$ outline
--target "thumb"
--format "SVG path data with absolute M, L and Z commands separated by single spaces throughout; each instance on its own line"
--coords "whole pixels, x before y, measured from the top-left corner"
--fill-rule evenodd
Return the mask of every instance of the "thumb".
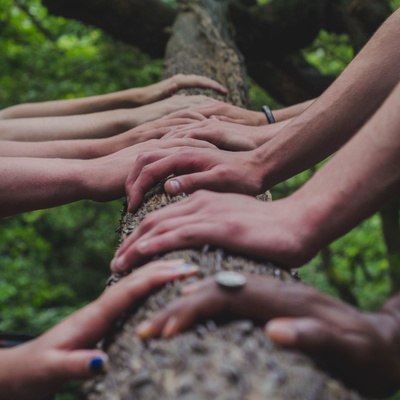
M 224 190 L 224 184 L 216 177 L 216 172 L 211 170 L 211 171 L 193 173 L 172 178 L 165 183 L 165 191 L 170 195 L 176 195 L 180 193 L 192 193 L 197 190 L 205 189 L 212 190 L 219 192 Z
M 63 380 L 76 379 L 87 379 L 107 371 L 109 364 L 109 360 L 107 354 L 98 350 L 77 350 L 73 351 L 59 351 L 53 361 L 54 364 L 52 369 L 57 379 Z
M 286 347 L 293 347 L 312 354 L 324 350 L 324 351 L 329 350 L 333 345 L 335 348 L 336 336 L 332 332 L 332 327 L 329 327 L 321 321 L 314 318 L 277 318 L 267 323 L 265 329 L 265 333 L 273 342 Z

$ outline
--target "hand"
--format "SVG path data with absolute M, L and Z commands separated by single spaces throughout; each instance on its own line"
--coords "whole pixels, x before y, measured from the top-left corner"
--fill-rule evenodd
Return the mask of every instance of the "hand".
M 163 138 L 193 138 L 207 141 L 215 145 L 221 149 L 233 151 L 246 151 L 255 149 L 262 145 L 272 138 L 280 129 L 280 124 L 276 124 L 266 127 L 260 127 L 250 126 L 227 122 L 220 121 L 213 115 L 210 119 L 206 119 L 200 122 L 173 127 L 170 132 L 164 135 Z M 170 119 L 170 121 L 176 121 L 176 119 Z
M 229 311 L 239 316 L 254 319 L 267 324 L 265 330 L 270 339 L 281 346 L 298 349 L 317 357 L 350 386 L 356 388 L 364 395 L 384 397 L 395 393 L 400 387 L 400 375 L 399 322 L 393 315 L 383 312 L 375 314 L 365 314 L 341 302 L 300 283 L 285 283 L 274 279 L 246 274 L 247 284 L 238 291 L 227 291 L 219 287 L 212 277 L 186 287 L 183 292 L 183 297 L 173 302 L 151 319 L 139 325 L 137 332 L 140 337 L 147 338 L 160 335 L 169 337 L 188 328 L 201 320 L 205 320 Z
M 130 146 L 153 139 L 159 139 L 163 137 L 175 127 L 189 125 L 206 119 L 200 114 L 192 112 L 188 112 L 186 117 L 178 118 L 169 118 L 163 117 L 143 124 L 118 135 L 109 138 L 101 139 L 102 155 L 106 155 Z
M 213 80 L 203 76 L 178 74 L 174 76 L 152 85 L 140 89 L 142 92 L 142 104 L 147 104 L 155 102 L 165 98 L 171 95 L 180 89 L 194 87 L 211 88 L 223 94 L 227 94 L 228 92 L 224 86 Z
M 124 149 L 103 157 L 89 160 L 83 160 L 84 166 L 81 176 L 82 186 L 80 194 L 83 198 L 101 202 L 108 201 L 121 197 L 125 194 L 124 187 L 126 179 L 133 168 L 137 157 L 142 157 L 147 152 L 156 150 L 167 149 L 173 153 L 177 153 L 178 149 L 189 146 L 194 147 L 207 148 L 210 150 L 215 149 L 215 146 L 207 142 L 193 139 L 180 139 L 162 140 L 153 139 Z
M 265 114 L 261 112 L 257 112 L 241 108 L 241 107 L 234 106 L 221 101 L 219 101 L 211 105 L 195 105 L 191 106 L 190 110 L 201 114 L 207 118 L 214 116 L 221 121 L 245 125 L 252 126 L 263 126 L 268 124 Z M 176 114 L 172 114 L 170 118 L 175 118 L 181 115 L 177 112 Z
M 247 196 L 232 194 L 221 194 L 204 191 L 198 191 L 187 199 L 182 200 L 179 204 L 172 204 L 147 216 L 122 244 L 111 264 L 111 269 L 115 272 L 125 271 L 138 263 L 142 258 L 156 254 L 182 248 L 197 247 L 207 244 L 264 259 L 289 267 L 297 267 L 302 265 L 313 257 L 320 248 L 314 246 L 304 222 L 300 204 L 293 203 L 290 198 L 269 203 L 264 203 Z
M 69 317 L 38 338 L 22 345 L 0 351 L 0 383 L 2 400 L 42 400 L 66 381 L 72 379 L 86 379 L 104 371 L 107 365 L 107 355 L 99 350 L 93 349 L 94 345 L 103 337 L 114 323 L 115 319 L 139 300 L 156 288 L 168 281 L 196 274 L 197 268 L 186 264 L 180 259 L 170 261 L 156 261 L 142 267 L 107 290 L 95 301 Z
M 132 115 L 132 120 L 131 125 L 136 126 L 162 117 L 176 111 L 188 109 L 194 105 L 203 104 L 212 104 L 216 103 L 216 99 L 202 95 L 191 96 L 181 95 L 176 95 L 166 99 L 138 108 L 136 113 L 132 113 L 132 110 L 126 110 L 127 113 Z
M 157 183 L 172 174 L 181 175 L 169 180 L 165 183 L 165 189 L 168 194 L 173 195 L 180 193 L 191 193 L 200 189 L 207 189 L 217 191 L 235 192 L 256 195 L 262 192 L 265 186 L 263 181 L 265 166 L 257 150 L 245 152 L 233 152 L 210 149 L 197 149 L 188 147 L 180 149 L 179 153 L 172 149 L 154 152 L 149 152 L 138 157 L 133 170 L 129 175 L 125 185 L 128 201 L 128 209 L 132 212 L 138 207 L 145 193 Z

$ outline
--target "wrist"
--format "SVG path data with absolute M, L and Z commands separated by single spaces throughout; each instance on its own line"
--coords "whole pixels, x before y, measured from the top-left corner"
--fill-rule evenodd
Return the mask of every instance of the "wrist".
M 262 110 L 261 112 L 253 111 L 254 119 L 256 127 L 257 126 L 265 126 L 269 124 L 268 120 L 266 117 L 265 113 Z

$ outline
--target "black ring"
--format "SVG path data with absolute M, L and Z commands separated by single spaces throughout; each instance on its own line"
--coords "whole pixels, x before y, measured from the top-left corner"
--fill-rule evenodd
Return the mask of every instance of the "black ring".
M 262 108 L 262 110 L 265 114 L 269 124 L 272 124 L 276 122 L 271 110 L 269 106 L 265 105 Z

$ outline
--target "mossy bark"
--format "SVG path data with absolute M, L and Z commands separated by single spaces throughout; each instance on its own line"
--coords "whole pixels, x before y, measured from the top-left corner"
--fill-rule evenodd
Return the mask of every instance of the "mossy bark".
M 295 399 L 320 400 L 359 399 L 358 395 L 350 391 L 316 367 L 312 360 L 297 352 L 283 350 L 273 345 L 264 335 L 262 327 L 250 321 L 235 321 L 227 317 L 203 322 L 189 331 L 169 339 L 153 339 L 142 343 L 135 335 L 135 327 L 142 321 L 180 295 L 182 285 L 194 280 L 201 279 L 221 270 L 245 271 L 284 280 L 297 279 L 295 274 L 280 269 L 268 262 L 251 259 L 206 246 L 201 249 L 187 249 L 173 252 L 155 257 L 165 259 L 182 258 L 201 267 L 198 275 L 183 282 L 173 282 L 150 296 L 136 309 L 123 316 L 117 325 L 101 345 L 109 354 L 111 367 L 107 374 L 96 378 L 85 385 L 84 394 L 86 400 L 135 400 L 188 399 L 207 400 L 212 398 L 229 400 L 250 399 L 254 400 L 263 399 L 284 400 Z M 244 106 L 248 103 L 247 85 L 241 56 L 229 38 L 229 26 L 226 19 L 228 1 L 197 0 L 185 2 L 173 29 L 173 35 L 169 44 L 166 59 L 166 75 L 177 73 L 200 73 L 215 78 L 228 87 L 230 94 L 228 100 L 234 104 Z M 148 193 L 138 211 L 134 215 L 123 210 L 120 230 L 122 242 L 148 213 L 182 199 L 185 195 L 174 198 L 166 197 L 161 183 Z M 113 274 L 109 284 L 117 282 L 121 277 Z M 258 197 L 260 201 L 269 201 L 269 194 Z M 216 93 L 204 91 L 212 96 Z

